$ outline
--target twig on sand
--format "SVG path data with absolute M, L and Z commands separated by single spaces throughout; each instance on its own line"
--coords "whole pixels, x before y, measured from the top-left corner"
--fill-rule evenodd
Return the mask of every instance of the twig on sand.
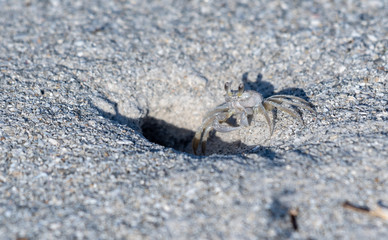
M 384 209 L 383 208 L 378 206 L 372 209 L 366 206 L 359 206 L 355 204 L 348 202 L 350 201 L 346 201 L 341 205 L 345 208 L 372 216 L 381 218 L 385 220 L 388 220 L 388 210 Z

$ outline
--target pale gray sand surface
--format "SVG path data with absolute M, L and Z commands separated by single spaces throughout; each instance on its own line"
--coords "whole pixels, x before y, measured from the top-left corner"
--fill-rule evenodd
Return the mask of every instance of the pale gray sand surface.
M 388 210 L 388 63 L 388 1 L 85 1 L 34 0 L 14 1 L 0 0 L 0 239 L 285 239 L 382 239 L 388 235 L 388 220 L 345 208 L 341 205 L 346 201 L 359 206 Z M 231 133 L 212 133 L 208 143 L 207 156 L 193 156 L 190 147 L 190 142 L 205 113 L 223 101 L 225 81 L 232 81 L 235 89 L 240 82 L 267 97 L 274 94 L 289 94 L 301 97 L 315 105 L 317 116 L 302 110 L 305 126 L 279 110 L 276 115 L 275 130 L 271 139 L 263 116 L 256 117 L 250 127 Z M 298 211 L 293 220 L 289 211 Z

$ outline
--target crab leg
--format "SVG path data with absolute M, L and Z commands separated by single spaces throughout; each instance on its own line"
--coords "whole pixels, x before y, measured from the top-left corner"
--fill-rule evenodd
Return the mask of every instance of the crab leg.
M 223 104 L 216 107 L 216 108 L 206 113 L 206 115 L 204 117 L 202 122 L 204 123 L 205 122 L 209 119 L 222 112 L 226 112 L 228 111 L 227 104 Z
M 192 147 L 195 153 L 201 139 L 203 133 L 205 129 L 206 128 L 213 122 L 215 117 L 222 112 L 226 112 L 228 110 L 224 105 L 226 104 L 223 104 L 208 112 L 203 119 L 201 126 L 200 126 L 195 135 L 192 142 Z
M 312 105 L 310 104 L 301 104 L 305 102 L 299 103 L 295 102 L 287 100 L 288 99 L 276 98 L 270 97 L 265 100 L 269 100 L 280 104 L 282 103 L 285 103 L 291 105 L 303 108 L 308 110 L 316 114 L 316 111 L 308 105 Z
M 236 127 L 228 125 L 224 125 L 220 124 L 223 123 L 230 117 L 228 113 L 224 118 L 217 119 L 219 118 L 217 117 L 222 117 L 221 115 L 217 116 L 212 125 L 206 128 L 202 137 L 202 144 L 201 146 L 202 150 L 202 154 L 205 154 L 206 148 L 207 139 L 208 139 L 210 131 L 213 129 L 219 132 L 229 132 L 237 130 L 241 128 L 241 126 Z
M 205 121 L 207 122 L 203 122 L 200 127 L 195 134 L 195 135 L 192 141 L 192 148 L 195 155 L 197 155 L 197 152 L 196 152 L 200 142 L 201 142 L 202 138 L 203 135 L 207 128 L 211 127 L 211 122 L 213 121 Z M 211 120 L 213 119 L 208 119 Z
M 273 106 L 274 107 L 275 107 L 287 113 L 293 117 L 297 119 L 302 123 L 304 124 L 303 120 L 299 114 L 295 111 L 289 108 L 285 107 L 284 107 L 280 104 L 279 104 L 274 101 L 268 100 L 268 102 L 266 98 L 266 103 Z
M 273 132 L 273 121 L 272 124 L 267 111 L 265 107 L 261 104 L 260 103 L 259 108 L 257 108 L 257 112 L 258 111 L 263 114 L 266 120 L 270 130 L 270 136 L 272 136 Z
M 312 104 L 309 102 L 299 97 L 298 97 L 291 95 L 274 95 L 268 98 L 286 98 L 298 100 L 301 102 L 311 106 Z
M 239 116 L 240 122 L 239 120 L 239 125 L 245 127 L 249 126 L 248 118 L 247 113 L 248 112 L 249 115 L 249 111 L 243 111 L 242 111 Z M 250 111 L 251 113 L 252 115 L 252 111 Z
M 196 156 L 197 155 L 196 151 L 200 142 L 201 136 L 202 138 L 203 130 L 205 129 L 200 128 L 195 134 L 195 135 L 192 141 L 192 146 L 193 152 Z
M 204 121 L 199 129 L 196 133 L 193 139 L 192 146 L 195 155 L 199 144 L 200 142 L 201 144 L 202 151 L 203 155 L 205 153 L 207 140 L 209 136 L 211 130 L 215 130 L 221 132 L 228 132 L 236 130 L 242 127 L 240 126 L 236 127 L 228 125 L 224 125 L 220 124 L 223 123 L 227 121 L 233 114 L 236 114 L 233 112 L 219 112 L 217 113 L 211 117 L 209 117 Z M 245 118 L 243 121 L 243 124 L 247 123 L 246 117 L 244 114 Z
M 220 109 L 218 110 L 216 109 L 212 111 L 213 116 L 209 116 L 210 114 L 208 113 L 206 117 L 204 119 L 201 125 L 195 135 L 192 142 L 192 146 L 194 154 L 196 154 L 196 151 L 200 142 L 202 141 L 205 132 L 210 132 L 210 131 L 213 127 L 214 123 L 218 121 L 216 120 L 221 117 L 220 115 L 227 115 L 229 114 L 225 114 L 225 110 L 224 109 Z M 223 117 L 225 118 L 227 116 Z

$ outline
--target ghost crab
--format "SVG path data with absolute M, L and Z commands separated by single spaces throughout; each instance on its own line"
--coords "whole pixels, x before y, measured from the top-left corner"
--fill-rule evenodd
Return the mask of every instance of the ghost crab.
M 207 113 L 203 119 L 202 123 L 195 135 L 192 142 L 192 146 L 194 154 L 197 154 L 197 148 L 201 142 L 202 154 L 204 154 L 206 149 L 206 144 L 210 131 L 213 129 L 220 132 L 228 132 L 240 129 L 249 126 L 248 117 L 252 117 L 260 113 L 264 115 L 269 128 L 270 136 L 272 136 L 274 126 L 273 121 L 271 122 L 268 112 L 273 110 L 275 108 L 285 112 L 303 123 L 302 118 L 299 113 L 295 111 L 294 107 L 299 107 L 310 111 L 316 113 L 312 106 L 312 104 L 301 98 L 290 95 L 274 95 L 264 99 L 260 93 L 250 90 L 244 92 L 244 86 L 241 82 L 237 90 L 231 90 L 231 82 L 225 82 L 225 102 Z M 237 126 L 233 126 L 227 123 L 228 119 L 234 116 L 236 118 Z

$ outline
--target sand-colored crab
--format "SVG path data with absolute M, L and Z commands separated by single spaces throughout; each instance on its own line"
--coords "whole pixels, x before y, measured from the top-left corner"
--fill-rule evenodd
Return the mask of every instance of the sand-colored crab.
M 206 144 L 210 131 L 213 129 L 220 132 L 228 132 L 240 129 L 240 128 L 249 126 L 248 117 L 253 116 L 259 113 L 263 114 L 269 127 L 271 137 L 274 126 L 270 119 L 268 112 L 276 108 L 287 113 L 298 120 L 303 123 L 303 121 L 299 113 L 295 111 L 294 107 L 299 107 L 315 113 L 315 111 L 312 107 L 312 104 L 301 98 L 290 95 L 274 95 L 264 99 L 260 93 L 250 90 L 244 92 L 244 85 L 240 84 L 237 91 L 231 89 L 231 82 L 225 82 L 225 102 L 207 113 L 203 119 L 202 123 L 195 135 L 192 142 L 192 146 L 194 154 L 197 154 L 197 150 L 200 143 L 202 148 L 202 154 L 204 154 L 206 149 Z M 234 116 L 236 119 L 237 126 L 230 125 L 227 121 Z

